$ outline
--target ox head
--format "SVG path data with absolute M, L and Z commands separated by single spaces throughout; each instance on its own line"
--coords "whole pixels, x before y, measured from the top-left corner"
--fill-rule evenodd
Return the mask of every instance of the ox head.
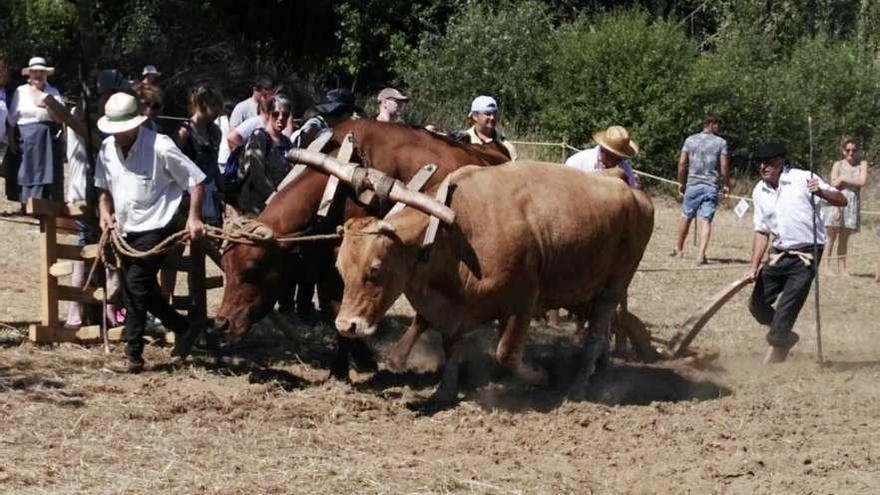
M 342 243 L 337 259 L 337 267 L 343 279 L 345 288 L 340 309 L 335 322 L 338 331 L 345 337 L 366 337 L 375 333 L 378 321 L 402 293 L 410 276 L 413 256 L 408 254 L 395 229 L 389 222 L 372 218 L 359 218 L 346 221 Z
M 237 341 L 250 329 L 251 325 L 266 316 L 273 307 L 280 293 L 285 290 L 289 290 L 289 260 L 285 259 L 284 252 L 276 248 L 255 245 L 235 244 L 223 253 L 221 265 L 225 275 L 224 292 L 222 302 L 215 319 L 216 328 L 221 332 L 225 332 L 230 341 Z

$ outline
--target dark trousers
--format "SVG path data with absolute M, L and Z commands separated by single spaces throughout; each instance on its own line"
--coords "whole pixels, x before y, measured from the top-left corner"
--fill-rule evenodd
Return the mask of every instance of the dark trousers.
M 796 255 L 786 254 L 773 265 L 764 265 L 758 276 L 751 297 L 749 307 L 751 313 L 760 324 L 771 326 L 766 339 L 771 346 L 787 348 L 794 344 L 798 338 L 793 334 L 792 329 L 810 291 L 812 281 L 822 255 L 822 247 L 818 251 L 818 257 L 808 266 Z M 811 253 L 813 248 L 805 248 L 801 251 Z
M 175 311 L 161 293 L 157 278 L 164 256 L 160 255 L 143 258 L 134 258 L 122 257 L 123 279 L 123 303 L 126 310 L 124 337 L 126 344 L 125 353 L 129 359 L 140 360 L 144 349 L 143 337 L 146 325 L 148 311 L 161 320 L 163 325 L 177 334 L 186 333 L 189 327 L 188 319 Z M 157 230 L 127 234 L 126 240 L 134 248 L 141 251 L 150 249 L 169 236 L 173 232 L 169 227 Z

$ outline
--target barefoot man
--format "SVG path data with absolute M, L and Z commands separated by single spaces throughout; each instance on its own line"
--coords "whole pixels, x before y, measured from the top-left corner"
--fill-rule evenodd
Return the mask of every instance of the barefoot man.
M 786 149 L 783 145 L 774 143 L 757 146 L 753 151 L 752 159 L 759 167 L 761 180 L 753 189 L 752 197 L 754 204 L 754 236 L 750 270 L 745 275 L 756 283 L 748 307 L 758 323 L 771 327 L 766 337 L 770 347 L 764 361 L 765 365 L 785 361 L 791 347 L 797 343 L 799 336 L 791 330 L 809 293 L 811 284 L 820 260 L 812 257 L 815 242 L 820 259 L 826 235 L 821 219 L 817 217 L 815 235 L 813 229 L 815 211 L 811 203 L 813 194 L 835 206 L 845 206 L 847 201 L 843 194 L 809 171 L 791 167 L 785 161 Z M 769 260 L 762 268 L 761 264 L 772 234 L 773 238 Z

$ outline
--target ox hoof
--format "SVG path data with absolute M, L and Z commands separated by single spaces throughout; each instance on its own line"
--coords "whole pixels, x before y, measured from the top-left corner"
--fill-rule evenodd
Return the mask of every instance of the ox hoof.
M 443 387 L 442 385 L 430 396 L 429 401 L 437 405 L 451 405 L 457 403 L 459 399 L 458 396 L 458 390 L 448 387 Z
M 347 382 L 349 379 L 349 368 L 347 362 L 343 364 L 337 363 L 332 366 L 330 372 L 328 379 Z
M 370 348 L 361 340 L 356 340 L 351 350 L 352 363 L 356 371 L 360 373 L 374 373 L 378 372 L 378 365 L 374 355 Z

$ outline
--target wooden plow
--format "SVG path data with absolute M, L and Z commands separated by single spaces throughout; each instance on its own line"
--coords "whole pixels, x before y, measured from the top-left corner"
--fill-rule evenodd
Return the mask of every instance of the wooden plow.
M 712 318 L 725 304 L 745 287 L 752 282 L 746 278 L 741 278 L 731 283 L 711 296 L 707 303 L 687 318 L 681 325 L 681 329 L 672 336 L 668 341 L 652 337 L 643 322 L 623 308 L 619 310 L 614 322 L 617 333 L 625 335 L 633 344 L 635 352 L 640 360 L 651 362 L 660 360 L 687 359 L 703 362 L 714 360 L 720 355 L 718 351 L 704 351 L 690 347 L 697 336 Z

